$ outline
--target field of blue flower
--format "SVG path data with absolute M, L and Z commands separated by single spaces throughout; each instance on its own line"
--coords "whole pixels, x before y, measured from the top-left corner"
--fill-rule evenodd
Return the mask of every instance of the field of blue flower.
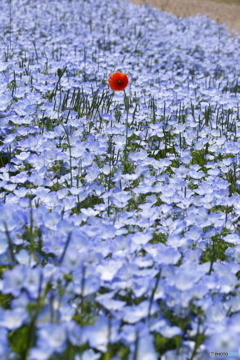
M 205 17 L 178 18 L 148 6 L 141 7 L 119 0 L 1 0 L 0 7 L 0 188 L 0 360 L 208 360 L 211 352 L 234 352 L 235 360 L 240 352 L 240 186 L 239 178 L 240 130 L 240 38 L 228 34 L 223 27 Z M 107 84 L 108 76 L 116 71 L 125 72 L 131 81 L 125 91 L 113 92 Z M 222 353 L 221 359 L 232 358 Z

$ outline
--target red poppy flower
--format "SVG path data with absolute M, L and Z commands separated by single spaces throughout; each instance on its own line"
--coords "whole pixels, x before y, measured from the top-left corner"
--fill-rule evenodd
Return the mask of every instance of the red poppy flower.
M 118 72 L 115 73 L 109 76 L 108 83 L 111 89 L 115 91 L 119 91 L 123 90 L 127 87 L 129 80 L 126 74 Z

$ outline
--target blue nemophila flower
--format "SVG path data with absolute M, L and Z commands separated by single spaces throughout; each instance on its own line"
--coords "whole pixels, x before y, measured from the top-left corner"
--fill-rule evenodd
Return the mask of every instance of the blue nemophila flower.
M 177 248 L 186 246 L 187 240 L 178 233 L 176 234 L 170 234 L 167 239 L 167 245 L 173 248 Z M 170 232 L 172 228 L 173 224 L 172 218 L 167 218 L 171 220 L 167 220 L 166 222 L 166 226 L 167 225 L 165 228 Z
M 91 243 L 89 238 L 85 231 L 81 228 L 79 226 L 75 226 L 71 232 L 71 236 L 70 243 L 71 244 L 76 248 L 78 252 L 82 252 L 86 253 Z
M 142 319 L 146 318 L 148 316 L 149 306 L 149 301 L 147 300 L 142 301 L 139 305 L 125 306 L 122 311 L 123 311 L 123 320 L 128 323 L 133 324 L 134 324 L 141 320 Z M 153 303 L 151 309 L 151 315 L 157 312 L 158 310 L 157 304 Z
M 82 328 L 75 322 L 73 321 L 69 321 L 66 325 L 67 335 L 69 340 L 72 344 L 76 346 L 80 346 L 86 342 L 87 341 L 86 334 Z
M 193 225 L 196 225 L 203 228 L 211 225 L 211 223 L 208 219 L 208 210 L 201 206 L 200 207 L 194 208 L 190 207 L 187 211 L 188 218 L 194 220 L 193 222 L 192 220 Z
M 138 232 L 136 232 L 131 238 L 133 242 L 137 245 L 144 245 L 152 239 L 152 234 L 149 232 L 142 233 Z
M 240 302 L 239 304 L 240 296 L 238 292 L 236 296 L 229 296 L 229 298 L 224 304 L 224 305 L 228 312 L 236 313 L 234 312 L 238 313 L 240 309 Z
M 64 254 L 63 263 L 64 267 L 69 271 L 73 271 L 81 267 L 83 262 L 84 256 L 86 254 L 80 254 L 74 246 L 69 246 L 67 249 L 66 253 Z M 62 251 L 63 253 L 63 248 Z
M 8 248 L 8 239 L 6 235 L 7 234 L 1 233 L 0 236 L 0 254 L 4 254 Z
M 56 230 L 57 228 L 57 226 L 61 220 L 61 216 L 57 211 L 53 211 L 49 213 L 48 213 L 43 216 L 44 226 L 48 229 L 52 230 Z
M 15 256 L 15 258 L 20 265 L 23 265 L 27 266 L 32 267 L 36 265 L 36 262 L 33 255 L 29 253 L 26 249 L 21 249 Z
M 48 323 L 46 323 L 39 326 L 38 331 L 38 339 L 37 344 L 38 348 L 43 349 L 47 348 L 52 350 L 52 352 L 62 352 L 65 346 L 66 336 L 66 329 L 64 325 L 62 324 Z
M 104 281 L 112 281 L 114 277 L 122 266 L 124 262 L 125 261 L 119 258 L 117 259 L 115 258 L 114 260 L 109 258 L 107 259 L 106 259 L 99 264 L 96 269 L 101 275 L 101 279 Z
M 119 192 L 115 192 L 111 197 L 111 198 L 113 205 L 119 208 L 123 208 L 127 206 L 128 203 L 132 196 L 125 191 L 121 191 Z
M 28 294 L 26 292 L 22 292 L 20 296 L 16 298 L 11 301 L 11 308 L 13 309 L 18 308 L 22 308 L 26 310 L 28 303 L 29 305 L 30 300 Z
M 134 279 L 133 281 L 132 290 L 135 296 L 138 298 L 144 295 L 144 294 L 151 293 L 153 285 L 154 282 L 152 280 L 154 276 L 158 273 L 158 271 L 153 269 L 146 269 L 144 270 L 140 270 L 139 272 L 139 276 Z
M 16 113 L 16 114 L 20 116 L 24 116 L 28 114 L 33 114 L 36 110 L 36 104 L 31 104 L 31 103 L 28 99 L 24 99 L 24 101 L 19 101 L 15 104 L 12 107 L 12 108 Z
M 158 358 L 156 351 L 154 347 L 153 340 L 153 336 L 149 334 L 145 334 L 141 336 L 140 336 L 138 340 L 136 342 L 136 349 L 135 351 L 134 349 L 134 354 L 136 350 L 136 358 L 138 360 L 157 360 Z
M 14 231 L 21 229 L 25 222 L 26 218 L 24 219 L 21 212 L 21 207 L 20 209 L 18 205 L 12 204 L 7 204 L 1 204 L 0 209 L 1 213 L 0 222 L 0 231 L 5 234 L 6 230 L 6 228 L 9 232 Z
M 12 99 L 11 100 L 11 95 L 9 94 L 1 94 L 0 97 L 0 101 L 1 105 L 0 107 L 0 111 L 2 111 L 6 110 L 9 105 L 10 104 Z
M 120 335 L 121 339 L 124 343 L 128 343 L 130 344 L 135 342 L 136 340 L 137 334 L 137 330 L 141 330 L 140 331 L 145 328 L 144 324 L 141 322 L 140 322 L 135 325 L 130 325 L 126 324 L 122 326 Z
M 117 274 L 116 275 L 116 279 L 113 280 L 120 279 L 128 281 L 129 281 L 130 284 L 132 284 L 134 279 L 134 276 L 137 276 L 139 273 L 139 269 L 137 265 L 133 262 L 129 262 L 129 260 L 125 259 L 121 259 L 122 263 L 122 265 L 118 270 Z
M 231 269 L 229 265 L 225 264 L 216 263 L 215 265 L 214 263 L 214 270 L 217 275 L 218 273 L 219 279 L 220 291 L 224 293 L 227 293 L 234 290 L 237 283 L 237 278 L 235 274 L 233 274 L 239 270 L 235 269 L 235 271 Z
M 230 235 L 226 235 L 224 238 L 224 239 L 226 242 L 238 245 L 240 245 L 240 239 L 239 235 L 235 234 L 228 234 Z
M 239 319 L 239 313 L 233 314 L 229 320 L 228 318 L 228 323 L 231 328 L 232 329 L 236 331 L 236 332 L 240 332 Z
M 225 252 L 225 254 L 227 258 L 228 259 L 233 260 L 237 263 L 240 263 L 240 245 L 237 245 L 237 246 L 233 248 L 233 247 L 228 248 Z
M 2 309 L 1 307 L 0 312 L 0 326 L 9 330 L 15 330 L 19 328 L 24 324 L 29 321 L 29 316 L 26 310 L 26 309 L 18 307 L 12 310 Z
M 77 281 L 74 282 L 75 289 L 75 293 L 79 295 L 86 296 L 90 295 L 97 292 L 99 290 L 101 282 L 100 280 L 100 276 L 98 275 L 91 274 L 85 278 L 84 283 L 82 280 L 81 284 Z
M 66 233 L 65 235 L 59 232 L 59 233 L 47 230 L 48 231 L 44 231 L 42 238 L 43 243 L 42 245 L 42 249 L 46 254 L 51 253 L 57 256 L 61 256 L 63 253 L 66 242 L 68 236 Z M 42 227 L 44 229 L 43 224 Z
M 28 189 L 24 188 L 26 187 L 21 187 L 19 188 L 14 190 L 14 194 L 18 197 L 21 198 L 26 197 L 24 196 L 28 193 Z
M 193 249 L 189 249 L 184 252 L 184 261 L 191 261 L 197 263 L 198 263 L 200 258 L 202 254 L 202 253 L 201 249 L 197 249 L 191 250 Z
M 1 338 L 0 347 L 0 356 L 2 359 L 7 358 L 8 358 L 10 351 L 8 344 L 8 334 L 7 330 L 2 327 L 1 329 L 0 327 L 0 340 Z
M 182 332 L 181 328 L 180 328 L 176 326 L 163 326 L 162 328 L 161 326 L 159 330 L 158 328 L 158 332 L 160 332 L 163 336 L 167 338 L 171 338 L 177 335 L 181 335 L 182 333 Z
M 87 171 L 87 174 L 85 178 L 88 182 L 92 182 L 97 178 L 100 173 L 100 170 L 98 166 L 94 163 L 95 164 L 91 165 Z
M 140 322 L 135 325 L 123 325 L 120 337 L 123 342 L 130 345 L 131 352 L 130 359 L 134 359 L 134 355 L 139 360 L 144 359 L 153 360 L 157 360 L 157 355 L 153 343 L 153 336 L 149 332 L 147 327 L 144 323 Z
M 62 209 L 62 203 L 60 203 L 58 198 L 56 192 L 51 192 L 48 194 L 42 194 L 34 199 L 35 204 L 39 204 L 37 203 L 43 204 L 50 210 L 58 210 L 60 207 L 60 212 Z M 49 220 L 49 224 L 50 226 L 50 222 Z M 50 184 L 46 184 L 49 185 L 50 187 Z
M 53 350 L 50 348 L 36 348 L 34 347 L 30 349 L 30 353 L 28 359 L 31 360 L 48 360 L 51 356 L 53 354 Z
M 130 236 L 117 235 L 114 239 L 114 241 L 112 245 L 113 256 L 116 257 L 124 257 L 129 254 L 130 251 L 131 253 L 131 240 Z M 124 229 L 122 229 L 120 227 L 120 232 L 121 230 L 124 232 L 122 233 L 125 233 Z M 123 224 L 120 224 L 120 226 L 123 226 Z M 116 232 L 119 233 L 119 231 Z M 115 225 L 116 227 L 116 222 Z
M 83 208 L 82 210 L 81 208 L 81 212 L 85 215 L 85 219 L 89 218 L 87 217 L 95 216 L 99 214 L 99 211 L 97 211 L 91 208 L 86 208 L 88 209 Z
M 62 315 L 59 309 L 59 307 L 60 307 L 58 302 L 57 302 L 53 305 L 55 306 L 49 304 L 45 305 L 41 310 L 37 317 L 36 323 L 39 328 L 42 324 L 44 324 L 50 322 L 56 319 L 61 319 L 61 315 Z
M 149 226 L 152 226 L 159 217 L 159 211 L 157 207 L 150 207 L 152 206 L 147 204 L 143 204 L 146 205 L 140 213 L 139 211 L 139 215 L 141 215 L 142 220 L 141 218 L 138 222 L 138 225 L 145 228 Z
M 100 352 L 96 353 L 94 350 L 90 349 L 88 350 L 86 350 L 80 355 L 77 354 L 74 359 L 75 360 L 98 360 L 100 358 L 101 354 Z
M 179 290 L 184 291 L 192 288 L 195 283 L 196 283 L 201 279 L 204 274 L 204 272 L 196 267 L 193 262 L 187 262 L 180 266 L 175 269 L 175 274 L 174 279 L 175 287 Z
M 101 296 L 96 297 L 96 301 L 100 303 L 103 307 L 110 311 L 112 311 L 121 310 L 126 304 L 126 302 L 124 301 L 117 300 L 105 297 L 105 299 L 102 294 Z
M 17 265 L 12 269 L 4 272 L 2 292 L 5 294 L 11 294 L 14 296 L 19 296 L 24 285 L 25 281 L 26 272 L 26 268 L 21 265 Z
M 198 242 L 196 241 L 200 240 L 201 236 L 203 235 L 203 231 L 202 228 L 197 226 L 193 225 L 189 230 L 184 233 L 184 237 L 187 239 L 192 240 Z
M 162 243 L 161 246 L 159 248 L 158 254 L 157 256 L 159 260 L 159 263 L 166 264 L 176 264 L 179 260 L 181 256 L 179 252 L 176 250 L 172 248 L 169 248 L 165 246 L 164 247 Z
M 144 257 L 139 255 L 140 256 L 137 256 L 134 260 L 135 264 L 140 268 L 151 267 L 154 263 L 153 257 L 149 254 L 146 254 Z
M 27 292 L 32 298 L 37 299 L 39 295 L 39 289 L 41 285 L 42 279 L 42 270 L 40 267 L 36 267 L 31 269 L 29 268 L 26 273 L 26 276 L 24 284 L 24 288 L 25 288 Z
M 193 341 L 182 341 L 182 346 L 175 350 L 170 350 L 164 353 L 162 357 L 163 360 L 175 360 L 173 359 L 181 360 L 185 360 L 192 356 L 193 352 L 196 359 L 197 360 L 208 360 L 209 358 L 209 352 L 206 352 L 205 346 L 201 345 L 200 346 L 196 352 L 194 353 L 195 342 Z
M 6 251 L 6 252 L 0 255 L 0 264 L 3 265 L 12 265 L 12 255 L 10 255 L 9 251 Z
M 111 239 L 115 236 L 116 228 L 111 224 L 107 224 L 98 218 L 96 217 L 91 216 L 88 222 L 92 221 L 90 225 L 83 225 L 82 228 L 86 235 L 93 239 L 101 239 L 99 238 L 106 240 Z M 92 209 L 91 208 L 85 209 L 84 208 L 84 213 L 88 213 L 88 209 Z M 89 211 L 90 215 L 91 211 Z
M 208 323 L 209 322 L 219 323 L 226 318 L 226 311 L 222 302 L 218 301 L 215 301 L 208 309 L 206 313 Z
M 99 315 L 94 325 L 89 325 L 84 328 L 84 332 L 86 332 L 86 335 L 90 346 L 102 352 L 106 352 L 108 343 L 114 343 L 118 341 L 119 336 L 118 334 L 120 322 L 116 319 L 107 318 L 106 316 L 100 315 Z
M 214 347 L 214 349 L 218 349 L 218 352 L 237 352 L 238 350 L 238 345 L 239 332 L 234 331 L 230 328 L 225 330 L 216 332 L 205 341 L 204 343 L 206 347 L 206 350 L 210 352 Z

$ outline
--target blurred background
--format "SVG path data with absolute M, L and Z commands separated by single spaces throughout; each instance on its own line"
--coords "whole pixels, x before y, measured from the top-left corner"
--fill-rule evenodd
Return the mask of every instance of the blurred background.
M 131 0 L 134 4 L 142 5 L 143 3 L 150 4 L 161 9 L 161 10 L 173 13 L 175 15 L 183 17 L 195 16 L 197 14 L 203 15 L 208 14 L 210 18 L 220 23 L 224 23 L 228 26 L 227 30 L 232 33 L 239 34 L 240 36 L 240 0 Z

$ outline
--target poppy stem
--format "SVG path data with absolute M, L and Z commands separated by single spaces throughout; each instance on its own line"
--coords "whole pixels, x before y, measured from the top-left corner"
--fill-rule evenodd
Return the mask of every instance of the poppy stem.
M 126 145 L 124 146 L 127 146 L 128 140 L 128 124 L 129 108 L 129 96 L 126 95 L 126 91 L 124 89 L 124 102 L 126 114 L 126 120 L 125 124 L 126 128 Z

